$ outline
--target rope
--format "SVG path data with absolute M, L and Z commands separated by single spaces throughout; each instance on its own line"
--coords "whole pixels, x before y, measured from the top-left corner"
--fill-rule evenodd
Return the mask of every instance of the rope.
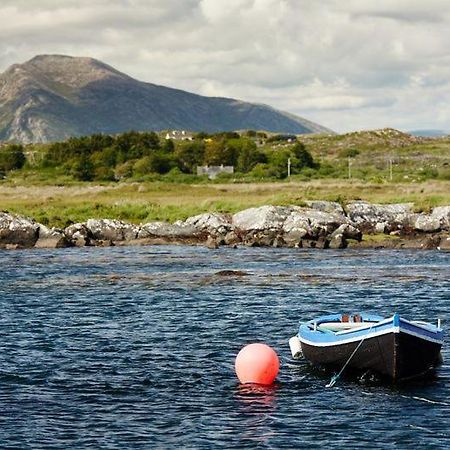
M 367 337 L 371 330 L 374 325 L 373 323 L 372 326 L 367 330 L 367 334 L 364 336 L 350 356 L 338 374 L 333 376 L 330 381 L 326 386 L 327 388 L 332 387 L 336 384 L 337 381 L 340 377 L 351 360 L 361 346 L 364 341 Z

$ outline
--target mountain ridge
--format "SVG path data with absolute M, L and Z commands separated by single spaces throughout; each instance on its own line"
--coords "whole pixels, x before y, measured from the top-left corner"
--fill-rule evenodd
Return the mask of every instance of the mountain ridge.
M 236 99 L 220 97 L 207 97 L 181 90 L 137 80 L 94 58 L 59 55 L 38 55 L 23 64 L 13 64 L 0 75 L 0 140 L 23 142 L 47 142 L 65 139 L 69 137 L 97 133 L 118 133 L 133 129 L 139 131 L 157 131 L 165 129 L 181 129 L 212 132 L 240 129 L 254 129 L 297 134 L 312 133 L 332 133 L 332 131 L 313 122 L 266 105 L 246 102 Z

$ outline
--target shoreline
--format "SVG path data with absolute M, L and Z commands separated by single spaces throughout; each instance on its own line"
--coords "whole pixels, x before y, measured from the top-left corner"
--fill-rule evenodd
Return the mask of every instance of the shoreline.
M 150 222 L 137 225 L 113 219 L 90 219 L 85 222 L 73 224 L 63 229 L 49 228 L 29 218 L 0 211 L 0 249 L 45 248 L 55 248 L 97 246 L 154 245 L 174 244 L 181 245 L 203 245 L 211 249 L 226 246 L 274 247 L 332 249 L 354 248 L 429 249 L 450 250 L 450 206 L 435 207 L 429 214 L 415 213 L 411 203 L 389 204 L 385 205 L 358 201 L 343 206 L 336 202 L 320 201 L 308 201 L 306 207 L 268 205 L 246 209 L 235 214 L 215 213 L 206 213 L 190 217 L 183 221 L 169 222 Z

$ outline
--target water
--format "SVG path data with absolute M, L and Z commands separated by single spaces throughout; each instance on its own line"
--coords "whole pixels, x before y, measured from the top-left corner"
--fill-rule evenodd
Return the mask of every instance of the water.
M 1 252 L 0 291 L 0 448 L 263 448 L 415 448 L 419 445 L 431 449 L 450 448 L 450 359 L 448 342 L 443 348 L 444 363 L 434 380 L 400 388 L 348 379 L 340 380 L 334 388 L 325 388 L 330 376 L 313 371 L 305 362 L 292 363 L 287 342 L 296 331 L 299 321 L 327 312 L 367 310 L 387 316 L 397 311 L 413 319 L 443 319 L 444 328 L 449 322 L 450 286 L 450 254 L 437 252 L 381 251 L 303 251 L 288 249 L 220 249 L 215 251 L 193 247 L 166 246 L 134 248 L 95 248 Z M 277 384 L 266 388 L 239 385 L 233 372 L 234 357 L 244 344 L 261 340 L 276 348 L 282 362 Z M 220 276 L 218 270 L 244 270 L 245 276 Z

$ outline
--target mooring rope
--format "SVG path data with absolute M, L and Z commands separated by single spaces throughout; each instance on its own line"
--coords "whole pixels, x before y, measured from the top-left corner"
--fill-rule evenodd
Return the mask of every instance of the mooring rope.
M 372 328 L 375 324 L 375 323 L 371 325 L 371 326 L 367 331 L 367 332 L 359 343 L 358 345 L 352 353 L 342 368 L 339 373 L 333 376 L 330 381 L 326 386 L 327 388 L 332 387 L 333 387 L 342 374 L 345 369 L 362 344 L 369 334 Z

